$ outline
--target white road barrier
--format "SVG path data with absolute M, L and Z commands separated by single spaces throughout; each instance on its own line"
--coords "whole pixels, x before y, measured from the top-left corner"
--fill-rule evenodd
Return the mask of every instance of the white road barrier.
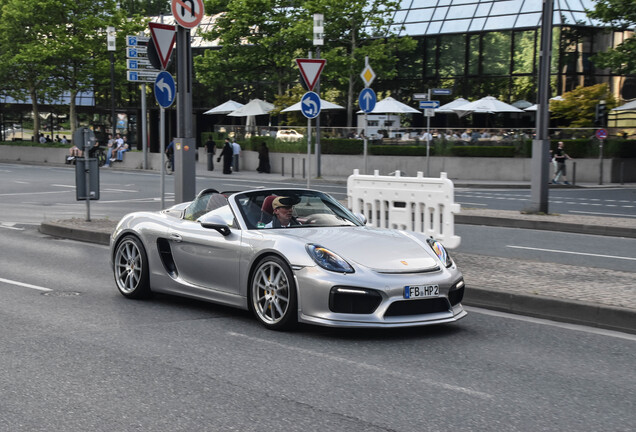
M 401 177 L 398 170 L 395 176 L 380 176 L 377 170 L 371 175 L 360 175 L 357 168 L 347 181 L 348 205 L 353 212 L 363 214 L 371 226 L 419 232 L 438 240 L 451 249 L 459 246 L 461 237 L 454 235 L 454 215 L 460 211 L 460 205 L 454 202 L 454 185 L 445 172 L 440 173 L 440 178 L 423 177 L 423 172 L 418 172 L 416 177 Z

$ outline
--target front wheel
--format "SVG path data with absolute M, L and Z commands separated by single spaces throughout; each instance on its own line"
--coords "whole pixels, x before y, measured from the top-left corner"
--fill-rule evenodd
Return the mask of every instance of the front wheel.
M 130 235 L 123 238 L 119 243 L 116 249 L 114 260 L 114 275 L 117 286 L 121 294 L 126 297 L 138 299 L 147 297 L 150 293 L 149 272 L 147 255 L 144 247 L 139 239 Z
M 252 309 L 257 318 L 265 327 L 275 330 L 284 330 L 293 328 L 297 322 L 297 303 L 296 290 L 293 275 L 287 263 L 277 256 L 269 256 L 259 262 L 251 279 L 251 303 Z

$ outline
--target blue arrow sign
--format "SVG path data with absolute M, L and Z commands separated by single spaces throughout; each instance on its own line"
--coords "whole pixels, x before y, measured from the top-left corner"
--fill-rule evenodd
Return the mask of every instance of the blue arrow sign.
M 439 108 L 440 104 L 440 102 L 438 101 L 420 101 L 419 104 L 419 108 L 422 109 L 434 109 Z
M 320 98 L 318 94 L 314 92 L 308 92 L 303 95 L 301 102 L 301 110 L 304 116 L 310 119 L 312 119 L 318 116 L 321 110 L 321 102 Z
M 364 88 L 360 93 L 358 102 L 360 107 L 363 112 L 368 113 L 372 111 L 375 107 L 377 99 L 374 91 L 370 88 Z
M 176 95 L 176 87 L 174 79 L 171 74 L 165 71 L 161 71 L 157 76 L 155 82 L 154 89 L 155 97 L 160 106 L 164 108 L 171 106 L 175 99 Z

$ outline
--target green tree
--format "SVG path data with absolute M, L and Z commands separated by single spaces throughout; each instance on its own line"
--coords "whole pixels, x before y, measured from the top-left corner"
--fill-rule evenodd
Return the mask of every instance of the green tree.
M 610 25 L 613 31 L 625 31 L 636 26 L 636 2 L 633 0 L 597 0 L 595 4 L 594 10 L 588 12 L 588 16 L 601 21 Z M 615 73 L 625 75 L 632 74 L 636 74 L 636 34 L 632 34 L 620 44 L 614 48 L 610 48 L 606 52 L 595 55 L 592 60 L 599 68 L 611 68 Z
M 51 77 L 55 66 L 50 61 L 50 47 L 53 42 L 51 35 L 51 30 L 45 23 L 51 8 L 41 6 L 36 2 L 26 2 L 18 0 L 2 0 L 0 11 L 0 77 L 3 82 L 4 92 L 18 100 L 31 99 L 34 122 L 34 136 L 39 135 L 39 112 L 38 105 L 40 98 L 52 98 L 59 94 L 54 87 Z
M 219 50 L 207 50 L 204 55 L 195 59 L 195 72 L 202 83 L 227 97 L 274 97 L 290 91 L 298 83 L 300 75 L 294 62 L 295 58 L 304 58 L 310 50 L 315 51 L 312 41 L 313 13 L 323 13 L 325 21 L 325 43 L 321 50 L 321 57 L 327 59 L 327 66 L 321 76 L 321 90 L 335 89 L 345 98 L 348 111 L 348 123 L 351 124 L 354 94 L 362 85 L 359 75 L 364 65 L 364 60 L 367 55 L 376 74 L 384 79 L 390 79 L 397 74 L 397 52 L 402 49 L 414 49 L 415 43 L 409 38 L 393 38 L 388 28 L 389 21 L 400 2 L 395 0 L 207 0 L 205 10 L 209 13 L 220 12 L 214 29 L 206 36 L 210 39 L 219 41 Z
M 80 92 L 94 90 L 96 79 L 109 75 L 108 54 L 106 43 L 106 28 L 111 25 L 117 29 L 119 37 L 119 54 L 123 55 L 124 38 L 125 34 L 135 34 L 143 27 L 139 24 L 145 20 L 138 16 L 131 19 L 127 17 L 125 11 L 117 7 L 117 0 L 105 0 L 98 2 L 87 0 L 57 0 L 55 9 L 49 18 L 52 39 L 56 42 L 50 48 L 51 63 L 55 65 L 53 73 L 55 83 L 58 89 L 70 94 L 69 116 L 71 120 L 71 130 L 75 129 L 77 123 L 76 106 L 76 97 Z M 51 3 L 51 0 L 35 0 L 44 3 Z M 121 65 L 126 62 L 122 58 Z
M 592 86 L 584 87 L 579 87 L 562 95 L 563 100 L 560 101 L 556 100 L 551 101 L 550 108 L 552 115 L 555 119 L 562 120 L 560 126 L 581 127 L 594 127 L 595 107 L 601 100 L 605 100 L 607 109 L 613 109 L 616 105 L 616 101 L 613 95 L 609 91 L 609 87 L 606 83 Z
M 124 47 L 124 34 L 140 30 L 141 17 L 126 17 L 126 12 L 119 8 L 116 0 L 96 1 L 88 0 L 1 0 L 0 25 L 0 73 L 7 84 L 8 93 L 18 98 L 30 97 L 32 103 L 34 120 L 34 136 L 39 133 L 39 104 L 42 99 L 51 100 L 67 92 L 70 96 L 69 110 L 72 131 L 76 126 L 75 98 L 79 92 L 93 90 L 97 77 L 108 76 L 108 53 L 106 49 L 106 27 L 112 25 L 119 30 L 120 39 L 118 46 Z

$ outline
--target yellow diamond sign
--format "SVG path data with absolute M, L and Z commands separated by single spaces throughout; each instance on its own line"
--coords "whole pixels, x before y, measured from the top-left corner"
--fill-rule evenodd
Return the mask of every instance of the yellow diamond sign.
M 376 75 L 372 68 L 367 64 L 362 71 L 360 75 L 362 79 L 365 84 L 365 87 L 369 87 L 376 77 Z

